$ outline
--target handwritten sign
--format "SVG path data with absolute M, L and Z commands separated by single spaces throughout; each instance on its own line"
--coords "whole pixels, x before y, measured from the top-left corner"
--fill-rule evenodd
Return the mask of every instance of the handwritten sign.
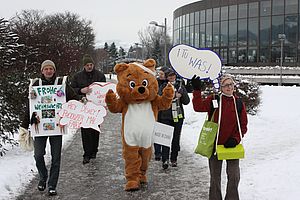
M 92 91 L 86 95 L 87 99 L 98 105 L 106 106 L 105 100 L 105 96 L 109 89 L 112 89 L 115 93 L 116 91 L 116 84 L 108 82 L 109 83 L 103 82 L 93 82 L 89 87 Z
M 64 127 L 59 127 L 59 121 L 60 117 L 59 117 L 58 113 L 62 107 L 63 103 L 67 102 L 66 101 L 65 90 L 65 85 L 47 85 L 43 86 L 33 86 L 30 90 L 30 94 L 35 97 L 29 99 L 30 105 L 30 115 L 31 129 L 31 133 L 33 137 L 42 136 L 61 135 L 65 133 Z
M 174 127 L 164 124 L 157 122 L 156 122 L 154 126 L 153 139 L 153 143 L 154 143 L 166 146 L 171 147 L 172 140 L 173 136 Z
M 210 50 L 200 49 L 195 48 L 187 45 L 180 44 L 173 47 L 169 53 L 169 59 L 172 66 L 177 73 L 184 78 L 191 79 L 195 74 L 201 78 L 199 79 L 209 79 L 213 82 L 215 89 L 220 87 L 218 79 L 220 75 L 222 64 L 220 59 L 218 55 L 214 52 Z
M 74 129 L 82 127 L 85 128 L 92 128 L 100 132 L 99 126 L 104 120 L 104 116 L 106 116 L 107 112 L 105 108 L 101 105 L 97 105 L 91 102 L 88 102 L 85 104 L 75 100 L 71 100 L 66 103 L 62 105 L 62 109 L 60 110 L 59 115 L 62 118 L 59 123 L 63 126 L 67 124 L 69 128 L 74 128 Z

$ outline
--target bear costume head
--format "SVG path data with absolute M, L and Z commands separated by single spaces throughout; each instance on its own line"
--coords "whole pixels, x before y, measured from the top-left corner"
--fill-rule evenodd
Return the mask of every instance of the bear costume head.
M 130 64 L 122 63 L 118 64 L 114 67 L 114 71 L 115 71 L 117 75 L 118 83 L 116 89 L 118 94 L 123 101 L 128 104 L 146 102 L 152 101 L 156 98 L 158 91 L 158 84 L 155 75 L 155 69 L 156 63 L 154 59 L 147 59 L 143 64 L 137 63 L 128 63 Z

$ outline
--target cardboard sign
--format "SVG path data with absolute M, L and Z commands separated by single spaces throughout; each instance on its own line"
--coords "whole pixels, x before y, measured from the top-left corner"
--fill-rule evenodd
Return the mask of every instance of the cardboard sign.
M 157 122 L 156 122 L 154 126 L 153 137 L 153 143 L 154 143 L 166 146 L 171 147 L 172 140 L 173 136 L 174 127 L 164 124 Z
M 92 91 L 86 95 L 87 99 L 90 101 L 91 101 L 97 105 L 107 106 L 106 105 L 105 100 L 105 96 L 109 89 L 112 89 L 115 93 L 116 91 L 116 84 L 108 82 L 109 83 L 103 82 L 93 82 L 89 87 Z
M 204 49 L 199 49 L 186 45 L 181 44 L 173 47 L 169 53 L 169 59 L 172 66 L 177 73 L 184 78 L 191 79 L 195 74 L 201 78 L 199 79 L 210 79 L 213 83 L 214 87 L 218 89 L 220 87 L 218 79 L 220 75 L 222 64 L 219 56 L 214 52 L 210 50 Z
M 48 85 L 44 86 L 34 86 L 30 88 L 30 94 L 35 98 L 30 98 L 29 103 L 30 101 L 30 115 L 31 133 L 33 137 L 44 136 L 61 135 L 65 133 L 64 127 L 59 126 L 59 121 L 60 117 L 59 117 L 58 113 L 62 107 L 63 103 L 67 102 L 66 101 L 65 90 L 65 85 Z
M 101 105 L 97 105 L 91 102 L 88 102 L 85 104 L 75 100 L 71 100 L 66 103 L 62 105 L 62 109 L 60 110 L 59 115 L 62 118 L 59 123 L 63 126 L 67 124 L 69 128 L 74 128 L 74 129 L 82 127 L 85 128 L 92 128 L 100 132 L 99 126 L 104 120 L 104 116 L 106 116 L 107 112 L 105 108 Z

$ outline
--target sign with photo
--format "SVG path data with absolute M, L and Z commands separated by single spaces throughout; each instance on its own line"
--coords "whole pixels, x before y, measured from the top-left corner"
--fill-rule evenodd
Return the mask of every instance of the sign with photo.
M 61 85 L 55 85 L 33 86 L 30 89 L 30 115 L 31 133 L 33 137 L 44 136 L 61 135 L 65 133 L 65 128 L 59 125 L 60 118 L 58 112 L 61 110 L 62 106 L 66 101 L 65 88 L 65 84 Z

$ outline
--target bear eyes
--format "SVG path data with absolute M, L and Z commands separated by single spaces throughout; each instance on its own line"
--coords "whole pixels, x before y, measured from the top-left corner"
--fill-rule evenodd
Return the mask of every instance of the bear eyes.
M 134 81 L 130 81 L 129 84 L 130 88 L 134 88 L 136 84 L 135 83 Z
M 142 85 L 146 87 L 148 85 L 148 81 L 145 79 L 142 81 Z

